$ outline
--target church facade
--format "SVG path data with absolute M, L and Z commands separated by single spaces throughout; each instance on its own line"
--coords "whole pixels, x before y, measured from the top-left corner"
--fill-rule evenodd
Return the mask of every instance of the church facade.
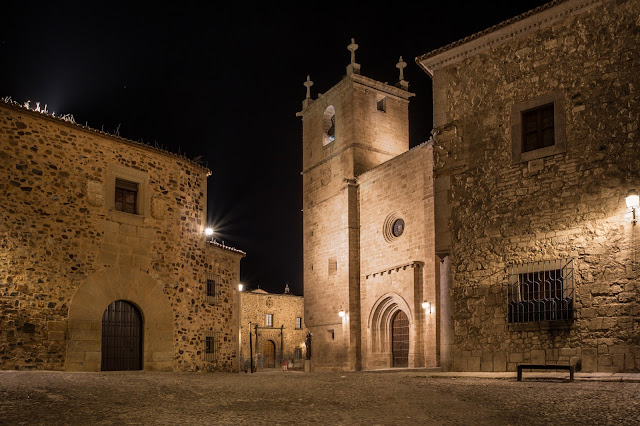
M 40 369 L 82 371 L 133 370 L 205 371 L 238 371 L 238 284 L 242 252 L 207 240 L 205 236 L 207 169 L 183 157 L 79 125 L 66 117 L 60 118 L 6 100 L 0 104 L 0 157 L 1 161 L 0 254 L 0 369 Z
M 571 364 L 584 371 L 619 372 L 640 370 L 640 293 L 638 253 L 637 196 L 640 184 L 637 160 L 640 156 L 640 95 L 637 77 L 640 73 L 639 1 L 557 0 L 416 59 L 417 64 L 433 79 L 434 129 L 430 141 L 408 151 L 407 103 L 411 95 L 401 77 L 396 88 L 362 77 L 353 57 L 344 79 L 317 99 L 303 101 L 303 179 L 305 319 L 313 335 L 312 366 L 318 370 L 351 370 L 394 367 L 432 367 L 460 371 L 514 371 L 519 363 Z

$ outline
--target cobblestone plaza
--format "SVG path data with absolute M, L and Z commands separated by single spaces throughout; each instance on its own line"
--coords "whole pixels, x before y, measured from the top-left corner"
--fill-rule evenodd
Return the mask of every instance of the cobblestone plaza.
M 491 378 L 439 376 L 426 372 L 410 371 L 375 373 L 302 373 L 274 370 L 252 374 L 209 374 L 141 372 L 78 373 L 56 372 L 0 372 L 0 424 L 305 424 L 475 424 L 479 425 L 540 424 L 638 424 L 640 409 L 640 383 L 577 380 L 571 383 L 556 378 L 532 379 L 530 374 L 525 376 L 525 382 L 516 382 L 515 376 L 501 379 Z

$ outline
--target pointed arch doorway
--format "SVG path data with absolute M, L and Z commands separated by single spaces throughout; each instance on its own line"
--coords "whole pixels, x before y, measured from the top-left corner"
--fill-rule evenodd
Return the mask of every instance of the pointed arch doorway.
M 102 320 L 102 354 L 101 367 L 102 371 L 142 370 L 142 316 L 138 308 L 131 303 L 123 300 L 119 300 L 110 304 L 104 312 Z
M 393 367 L 408 367 L 409 343 L 409 321 L 407 315 L 402 310 L 398 310 L 394 316 L 392 322 L 392 363 Z

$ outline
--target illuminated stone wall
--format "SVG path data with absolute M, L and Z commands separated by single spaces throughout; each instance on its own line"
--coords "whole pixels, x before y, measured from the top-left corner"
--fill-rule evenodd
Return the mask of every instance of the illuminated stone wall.
M 10 104 L 0 104 L 0 161 L 2 165 L 0 184 L 0 289 L 0 369 L 38 369 L 99 371 L 101 367 L 101 320 L 105 308 L 115 300 L 126 300 L 139 307 L 143 318 L 143 369 L 148 370 L 209 370 L 236 371 L 238 367 L 238 328 L 237 289 L 241 252 L 205 242 L 203 232 L 206 204 L 206 179 L 208 170 L 184 158 L 92 130 Z M 114 186 L 117 177 L 138 183 L 138 215 L 114 210 Z M 207 272 L 219 277 L 221 293 L 217 303 L 209 303 L 205 297 Z M 219 340 L 217 361 L 204 360 L 205 333 L 215 334 Z
M 283 353 L 285 359 L 294 361 L 294 368 L 302 368 L 306 354 L 305 339 L 308 331 L 305 327 L 304 316 L 304 297 L 291 294 L 273 294 L 259 290 L 240 292 L 241 308 L 240 337 L 241 341 L 240 350 L 241 369 L 249 369 L 250 349 L 249 339 L 252 339 L 254 362 L 258 368 L 263 368 L 264 355 L 263 350 L 265 341 L 269 340 L 274 343 L 276 366 L 280 368 Z M 266 314 L 273 314 L 273 327 L 266 327 Z M 301 318 L 302 328 L 296 328 L 296 318 Z M 255 325 L 259 325 L 257 346 L 256 347 Z M 300 357 L 296 356 L 296 348 L 301 348 Z M 251 330 L 248 322 L 252 323 Z
M 624 197 L 631 188 L 639 189 L 640 125 L 640 3 L 636 1 L 592 1 L 572 0 L 563 2 L 464 43 L 417 59 L 433 76 L 434 87 L 436 222 L 436 248 L 450 268 L 442 273 L 443 284 L 450 273 L 452 313 L 453 369 L 461 371 L 514 371 L 518 362 L 579 364 L 584 371 L 615 372 L 640 371 L 640 332 L 639 225 L 633 224 Z M 506 268 L 513 264 L 562 258 L 574 258 L 575 292 L 575 321 L 568 323 L 507 324 Z M 521 106 L 552 101 L 556 109 L 556 143 L 565 137 L 563 148 L 528 160 L 515 155 Z

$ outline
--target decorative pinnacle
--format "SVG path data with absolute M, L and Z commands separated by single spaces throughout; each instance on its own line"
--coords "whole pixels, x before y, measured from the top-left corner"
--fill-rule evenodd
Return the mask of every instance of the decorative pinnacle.
M 309 76 L 308 74 L 307 79 L 303 84 L 306 88 L 306 99 L 311 99 L 311 94 L 310 89 L 314 84 L 310 79 L 310 74 Z
M 407 63 L 403 61 L 402 55 L 401 57 L 400 55 L 399 61 L 396 65 L 396 66 L 399 70 L 399 80 L 400 82 L 404 81 L 404 69 L 407 65 Z
M 351 64 L 356 64 L 355 59 L 355 52 L 358 48 L 359 47 L 355 42 L 354 38 L 351 38 L 351 44 L 348 45 L 347 48 L 351 53 Z

